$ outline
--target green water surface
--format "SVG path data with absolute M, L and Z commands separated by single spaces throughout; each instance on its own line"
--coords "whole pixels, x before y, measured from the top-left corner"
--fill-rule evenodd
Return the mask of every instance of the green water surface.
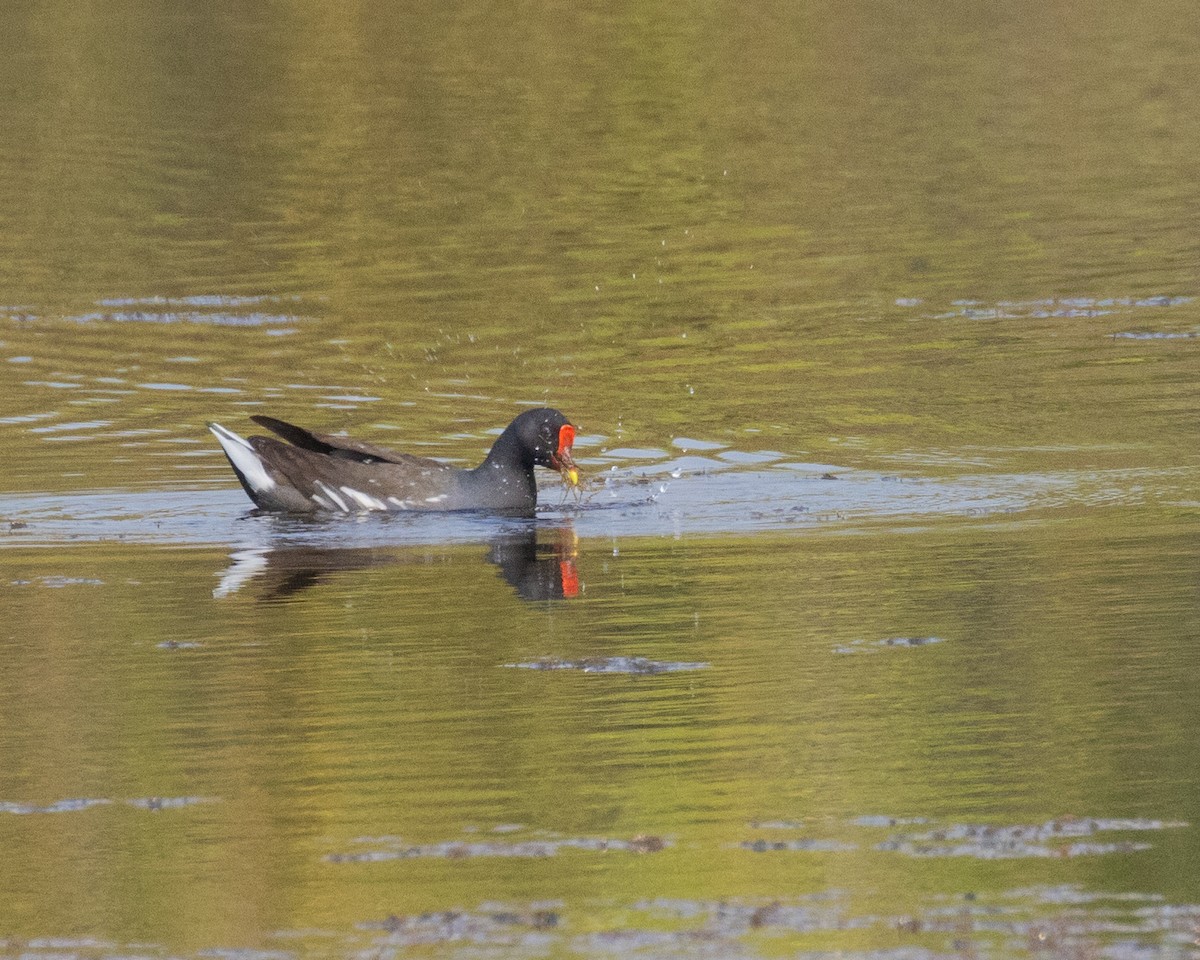
M 130 0 L 112 5 L 9 4 L 0 46 L 0 954 L 16 959 L 596 956 L 1194 957 L 1200 925 L 1196 655 L 1200 613 L 1200 332 L 1195 211 L 1200 207 L 1200 25 L 1187 4 L 867 2 L 163 5 Z M 246 431 L 258 411 L 467 465 L 517 412 L 535 403 L 559 406 L 577 425 L 587 492 L 577 505 L 544 476 L 542 518 L 517 529 L 485 518 L 293 524 L 245 515 L 249 507 L 204 423 Z

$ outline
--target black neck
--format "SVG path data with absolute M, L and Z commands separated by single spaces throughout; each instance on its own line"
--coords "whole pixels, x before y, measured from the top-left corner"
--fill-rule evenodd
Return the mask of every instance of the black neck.
M 511 424 L 496 440 L 480 468 L 486 467 L 506 469 L 514 467 L 523 470 L 532 470 L 534 466 L 534 453 L 527 446 L 521 443 Z

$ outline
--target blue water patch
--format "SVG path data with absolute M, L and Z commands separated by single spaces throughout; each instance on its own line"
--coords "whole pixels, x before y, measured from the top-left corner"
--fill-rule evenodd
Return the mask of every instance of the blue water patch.
M 597 674 L 652 675 L 700 670 L 709 668 L 711 664 L 700 662 L 677 662 L 653 660 L 642 656 L 587 657 L 577 660 L 546 658 L 535 661 L 503 664 L 505 667 L 541 671 L 556 671 L 563 670 Z
M 1166 331 L 1125 331 L 1112 334 L 1113 339 L 1146 340 L 1168 340 L 1195 339 L 1200 335 L 1195 332 L 1187 331 L 1170 332 Z
M 1171 496 L 1195 483 L 1195 471 L 1111 471 L 1048 473 L 982 473 L 953 477 L 884 474 L 820 464 L 787 463 L 746 468 L 705 458 L 681 458 L 655 465 L 620 468 L 586 476 L 581 496 L 544 476 L 536 520 L 522 521 L 480 513 L 412 513 L 336 514 L 294 517 L 258 514 L 233 479 L 194 489 L 81 492 L 77 494 L 19 494 L 0 497 L 0 517 L 10 523 L 0 546 L 34 545 L 70 541 L 124 541 L 137 543 L 216 544 L 269 549 L 278 544 L 334 544 L 350 546 L 487 542 L 521 525 L 566 528 L 579 538 L 673 537 L 829 528 L 849 529 L 886 524 L 903 527 L 938 521 L 1014 520 L 1038 511 L 1141 503 L 1156 488 Z

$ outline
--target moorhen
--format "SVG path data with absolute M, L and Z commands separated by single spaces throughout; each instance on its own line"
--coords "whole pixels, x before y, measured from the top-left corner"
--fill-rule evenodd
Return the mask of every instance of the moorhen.
M 345 437 L 319 434 L 268 416 L 255 415 L 251 419 L 284 439 L 252 435 L 248 440 L 214 422 L 209 424 L 247 494 L 263 510 L 295 512 L 424 511 L 477 510 L 532 515 L 536 505 L 535 464 L 560 471 L 568 483 L 578 485 L 578 471 L 570 455 L 576 429 L 558 410 L 543 408 L 522 412 L 499 436 L 481 465 L 473 469 L 458 469 L 438 461 L 402 453 Z

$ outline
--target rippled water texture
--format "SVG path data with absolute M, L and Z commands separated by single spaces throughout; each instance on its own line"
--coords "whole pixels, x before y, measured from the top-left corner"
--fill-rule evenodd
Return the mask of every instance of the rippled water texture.
M 152 5 L 131 0 L 113 5 L 13 5 L 0 32 L 0 585 L 0 956 L 33 960 L 567 957 L 1184 958 L 1200 943 L 1200 763 L 1196 687 L 1200 603 L 1200 313 L 1195 212 L 1200 206 L 1200 21 L 1186 4 L 921 3 Z M 536 519 L 415 515 L 288 518 L 253 513 L 205 423 L 247 432 L 259 412 L 452 462 L 474 464 L 516 412 L 546 403 L 577 423 L 581 491 L 544 475 Z

